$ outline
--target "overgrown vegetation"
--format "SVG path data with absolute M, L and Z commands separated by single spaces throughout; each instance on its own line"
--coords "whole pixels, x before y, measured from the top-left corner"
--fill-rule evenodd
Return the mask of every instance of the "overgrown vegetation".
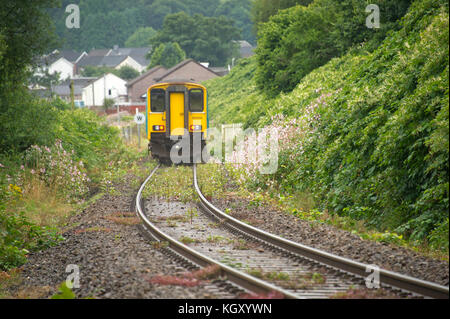
M 256 60 L 261 59 L 262 49 L 258 52 L 258 57 L 243 61 L 227 77 L 206 82 L 210 94 L 211 118 L 217 123 L 243 122 L 245 127 L 261 127 L 269 125 L 279 131 L 280 139 L 279 169 L 275 175 L 247 174 L 252 163 L 244 163 L 240 169 L 246 179 L 246 185 L 292 196 L 310 194 L 319 210 L 330 215 L 345 216 L 381 231 L 394 231 L 410 241 L 428 245 L 434 249 L 448 251 L 448 202 L 449 186 L 448 163 L 449 118 L 448 103 L 448 2 L 439 0 L 413 1 L 401 22 L 393 23 L 393 28 L 382 42 L 374 33 L 374 42 L 363 40 L 341 57 L 335 58 L 306 75 L 291 81 L 293 91 L 268 98 L 258 88 L 256 74 L 261 66 Z M 298 7 L 281 12 L 261 28 L 269 34 L 270 26 L 281 28 L 288 15 L 292 25 L 298 23 L 296 14 L 305 10 Z M 304 63 L 296 54 L 289 56 L 289 64 Z M 286 42 L 278 42 L 272 49 L 284 50 Z M 277 84 L 276 74 L 269 74 L 266 80 Z M 310 34 L 318 30 L 311 25 Z M 284 78 L 290 81 L 295 78 L 288 75 Z M 320 39 L 310 39 L 312 45 Z M 315 6 L 326 2 L 316 1 Z
M 73 109 L 66 103 L 59 99 L 42 100 L 29 93 L 26 84 L 34 58 L 44 53 L 52 42 L 53 36 L 50 17 L 45 13 L 48 7 L 54 6 L 54 1 L 41 1 L 26 2 L 8 1 L 0 9 L 0 128 L 2 135 L 0 142 L 0 270 L 6 270 L 23 264 L 30 252 L 50 247 L 63 239 L 60 234 L 61 228 L 71 214 L 83 208 L 87 201 L 106 183 L 118 175 L 106 176 L 106 172 L 121 171 L 139 158 L 139 154 L 125 147 L 117 129 L 109 126 L 93 112 L 85 109 Z

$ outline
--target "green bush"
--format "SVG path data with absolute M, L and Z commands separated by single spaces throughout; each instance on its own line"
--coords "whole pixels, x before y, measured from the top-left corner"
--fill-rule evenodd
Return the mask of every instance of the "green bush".
M 56 231 L 45 227 L 40 227 L 29 222 L 23 213 L 6 213 L 3 202 L 0 206 L 0 270 L 8 270 L 21 265 L 26 262 L 26 256 L 30 251 L 34 251 L 50 247 L 63 239 L 61 236 L 57 235 Z

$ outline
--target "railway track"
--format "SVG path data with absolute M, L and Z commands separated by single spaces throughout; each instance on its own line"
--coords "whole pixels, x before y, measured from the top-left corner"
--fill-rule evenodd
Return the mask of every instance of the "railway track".
M 162 202 L 157 200 L 143 201 L 142 194 L 146 186 L 161 167 L 157 166 L 142 185 L 136 197 L 136 211 L 144 226 L 152 235 L 155 240 L 166 243 L 167 247 L 177 255 L 200 267 L 214 266 L 220 269 L 219 276 L 250 293 L 276 296 L 289 299 L 318 298 L 328 298 L 352 288 L 357 289 L 366 289 L 365 282 L 370 270 L 378 272 L 381 287 L 388 293 L 399 297 L 448 299 L 449 289 L 443 286 L 380 269 L 318 250 L 263 231 L 242 222 L 223 212 L 208 201 L 202 193 L 198 184 L 196 166 L 193 165 L 193 186 L 203 213 L 188 221 L 185 217 L 188 209 L 186 205 L 174 202 Z

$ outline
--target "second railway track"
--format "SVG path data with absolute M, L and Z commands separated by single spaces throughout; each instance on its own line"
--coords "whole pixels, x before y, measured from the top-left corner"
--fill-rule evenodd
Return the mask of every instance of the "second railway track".
M 220 268 L 220 275 L 234 284 L 254 294 L 272 294 L 279 297 L 290 298 L 329 298 L 339 293 L 344 293 L 349 289 L 365 289 L 365 278 L 369 275 L 366 271 L 371 268 L 364 264 L 337 256 L 293 242 L 250 226 L 233 218 L 210 203 L 203 195 L 198 184 L 196 166 L 193 165 L 193 186 L 198 197 L 202 213 L 193 218 L 194 212 L 187 204 L 163 201 L 154 198 L 144 202 L 142 196 L 144 189 L 157 172 L 159 165 L 142 185 L 136 199 L 136 210 L 145 227 L 158 241 L 165 242 L 171 250 L 189 260 L 200 267 L 215 266 Z M 384 270 L 379 270 L 379 277 L 384 292 L 389 296 L 416 298 L 448 298 L 449 288 Z

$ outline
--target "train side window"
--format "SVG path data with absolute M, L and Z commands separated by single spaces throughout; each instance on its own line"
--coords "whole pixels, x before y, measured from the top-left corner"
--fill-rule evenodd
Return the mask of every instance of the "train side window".
M 191 89 L 189 93 L 189 107 L 191 112 L 203 112 L 204 110 L 204 99 L 203 90 L 201 89 Z
M 153 89 L 151 92 L 151 112 L 158 113 L 166 112 L 165 111 L 165 90 L 161 89 Z

